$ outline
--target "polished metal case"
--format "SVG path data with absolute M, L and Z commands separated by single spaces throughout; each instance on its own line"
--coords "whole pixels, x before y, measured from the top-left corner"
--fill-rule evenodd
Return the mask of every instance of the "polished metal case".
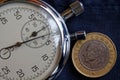
M 61 56 L 58 66 L 56 68 L 47 79 L 50 80 L 52 79 L 53 80 L 57 77 L 62 70 L 65 65 L 67 60 L 69 56 L 70 46 L 70 36 L 66 26 L 65 22 L 61 16 L 55 9 L 45 2 L 41 0 L 3 0 L 4 2 L 2 3 L 6 3 L 10 1 L 13 2 L 17 2 L 15 1 L 19 2 L 32 3 L 36 5 L 40 5 L 38 6 L 41 7 L 49 13 L 54 19 L 54 22 L 55 20 L 57 24 L 61 34 L 60 33 L 61 37 L 61 44 L 59 45 L 61 54 Z M 1 5 L 3 4 L 1 3 L 0 3 Z
M 39 1 L 41 2 L 46 6 L 48 7 L 43 7 L 44 9 L 48 11 L 51 15 L 52 17 L 53 15 L 54 19 L 58 25 L 61 33 L 61 42 L 62 40 L 61 46 L 60 44 L 61 50 L 60 51 L 62 55 L 60 60 L 59 64 L 54 71 L 50 76 L 49 78 L 48 76 L 48 80 L 52 80 L 50 79 L 54 80 L 60 73 L 64 67 L 69 56 L 70 48 L 70 37 L 69 33 L 67 29 L 67 27 L 65 23 L 65 22 L 61 16 L 55 9 L 45 2 L 43 1 Z

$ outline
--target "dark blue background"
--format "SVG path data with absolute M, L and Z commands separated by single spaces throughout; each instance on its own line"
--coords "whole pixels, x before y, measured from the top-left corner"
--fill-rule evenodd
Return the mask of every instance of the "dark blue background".
M 116 46 L 117 50 L 117 60 L 116 64 L 110 72 L 106 75 L 100 78 L 92 79 L 93 80 L 120 80 L 120 0 L 81 0 L 82 4 L 83 3 L 85 10 L 85 12 L 81 15 L 77 17 L 73 17 L 68 20 L 67 21 L 66 23 L 68 27 L 69 32 L 72 33 L 73 33 L 80 30 L 86 30 L 87 33 L 92 32 L 99 32 L 103 33 L 107 35 L 112 39 Z M 60 75 L 56 80 L 90 80 L 90 78 L 88 78 L 78 73 L 75 69 L 72 63 L 71 58 L 71 54 L 70 52 L 70 56 L 68 61 L 64 69 Z M 71 3 L 75 1 L 76 0 L 43 0 L 45 1 L 51 5 L 60 13 L 66 9 L 69 5 Z M 75 42 L 74 40 L 71 44 L 71 50 Z

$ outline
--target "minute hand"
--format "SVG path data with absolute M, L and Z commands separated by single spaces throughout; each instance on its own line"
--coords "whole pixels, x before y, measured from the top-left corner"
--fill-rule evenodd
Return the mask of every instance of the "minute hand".
M 37 39 L 44 37 L 48 35 L 50 35 L 50 33 L 48 34 L 46 34 L 32 39 L 25 41 L 21 42 L 17 42 L 17 43 L 11 46 L 9 46 L 3 49 L 9 49 L 15 47 L 19 47 L 23 44 L 34 40 Z

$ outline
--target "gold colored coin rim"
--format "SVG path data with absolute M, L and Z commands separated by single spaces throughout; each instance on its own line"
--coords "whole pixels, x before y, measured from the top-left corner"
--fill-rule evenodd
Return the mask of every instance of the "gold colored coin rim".
M 107 35 L 101 33 L 95 32 L 91 32 L 93 33 L 88 33 L 86 36 L 86 40 L 78 40 L 75 44 L 72 51 L 72 59 L 74 67 L 76 68 L 78 72 L 87 77 L 96 78 L 103 76 L 106 74 L 112 69 L 116 62 L 117 57 L 117 53 L 116 48 L 113 42 Z M 89 41 L 90 40 L 97 40 L 101 41 L 107 46 L 109 50 L 109 56 L 110 54 L 109 58 L 110 56 L 109 61 L 107 64 L 104 68 L 97 71 L 92 71 L 85 68 L 80 62 L 78 57 L 79 51 L 82 46 L 85 42 Z

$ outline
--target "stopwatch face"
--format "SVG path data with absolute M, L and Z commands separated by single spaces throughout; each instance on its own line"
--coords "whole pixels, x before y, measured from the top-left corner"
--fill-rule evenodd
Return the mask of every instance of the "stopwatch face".
M 52 75 L 51 74 L 56 68 L 61 57 L 61 50 L 60 46 L 62 42 L 61 36 L 61 32 L 57 23 L 54 18 L 47 10 L 48 9 L 44 9 L 44 6 L 37 6 L 36 4 L 25 2 L 10 2 L 8 3 L 2 4 L 0 7 L 0 53 L 0 80 L 45 80 L 48 76 Z

